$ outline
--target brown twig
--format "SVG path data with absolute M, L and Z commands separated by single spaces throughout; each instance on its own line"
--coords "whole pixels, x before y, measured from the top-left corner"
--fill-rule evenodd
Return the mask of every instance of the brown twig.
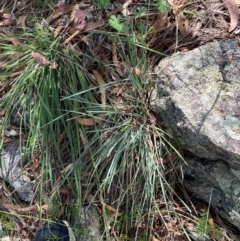
M 19 220 L 22 225 L 22 230 L 24 227 L 24 229 L 29 227 L 29 225 L 25 222 L 21 216 L 12 210 L 9 206 L 4 203 L 2 199 L 0 199 L 0 206 L 4 209 L 6 210 L 14 216 L 16 216 L 18 220 Z

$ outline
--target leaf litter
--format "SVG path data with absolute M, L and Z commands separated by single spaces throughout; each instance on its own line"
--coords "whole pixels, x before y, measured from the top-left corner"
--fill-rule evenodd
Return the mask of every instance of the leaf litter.
M 148 17 L 148 24 L 152 26 L 152 30 L 147 38 L 147 47 L 165 54 L 170 54 L 176 51 L 184 51 L 189 50 L 210 41 L 214 39 L 231 38 L 239 33 L 238 19 L 239 17 L 239 2 L 234 0 L 218 1 L 218 5 L 212 5 L 206 1 L 194 0 L 196 1 L 182 0 L 167 0 L 171 6 L 171 12 L 167 13 L 161 13 L 155 9 L 150 9 L 144 14 L 139 16 L 140 19 Z M 139 1 L 127 0 L 121 6 L 112 5 L 114 9 L 108 10 L 97 10 L 95 14 L 91 9 L 91 4 L 83 2 L 75 4 L 64 4 L 60 7 L 55 7 L 50 15 L 45 15 L 42 25 L 51 28 L 55 37 L 63 35 L 63 44 L 68 45 L 74 48 L 77 41 L 83 42 L 88 49 L 94 53 L 96 50 L 95 46 L 99 42 L 95 42 L 91 47 L 91 30 L 109 30 L 108 25 L 109 19 L 113 19 L 117 13 L 121 13 L 121 17 L 117 17 L 119 21 L 123 18 L 136 24 L 137 20 L 132 17 L 134 12 L 142 5 Z M 126 64 L 117 49 L 115 43 L 110 44 L 104 40 L 102 44 L 106 46 L 102 52 L 98 50 L 97 55 L 101 54 L 103 59 L 113 64 L 114 68 L 105 73 L 98 69 L 96 64 L 89 62 L 92 67 L 92 72 L 99 87 L 100 93 L 100 99 L 103 109 L 110 97 L 113 103 L 120 104 L 124 103 L 124 95 L 129 91 L 126 86 L 120 83 L 114 84 L 109 92 L 105 87 L 107 82 L 103 79 L 105 75 L 111 78 L 115 81 L 114 76 L 119 76 L 124 79 L 126 72 Z M 152 240 L 171 240 L 172 236 L 171 232 L 175 234 L 175 240 L 184 240 L 182 236 L 181 225 L 174 217 L 169 217 L 166 213 L 165 221 L 171 223 L 172 232 L 162 225 L 160 219 L 156 218 Z M 7 26 L 22 25 L 29 28 L 25 13 L 15 11 L 15 13 L 10 13 L 9 8 L 5 8 L 0 23 L 1 27 Z M 103 115 L 96 116 L 75 118 L 82 128 L 88 128 L 100 123 L 107 118 Z M 26 212 L 30 213 L 39 212 L 36 203 L 29 206 L 18 202 L 17 206 L 3 206 L 4 209 L 20 214 Z M 40 65 L 47 65 L 52 69 L 56 69 L 58 64 L 49 60 L 43 55 L 37 52 L 32 52 L 31 57 Z M 78 133 L 86 151 L 88 149 L 86 136 L 80 128 Z M 153 66 L 162 56 L 154 55 L 150 50 L 148 57 Z M 142 68 L 137 66 L 132 66 L 128 69 L 137 75 L 142 74 Z M 173 153 L 165 157 L 163 162 L 169 162 L 174 164 L 176 155 Z M 28 225 L 29 220 L 25 221 L 18 217 L 19 225 Z M 10 202 L 3 193 L 0 197 L 6 205 Z M 101 199 L 105 206 L 110 210 L 115 210 L 115 207 L 107 204 Z M 62 133 L 58 140 L 62 142 L 66 134 Z M 4 59 L 0 61 L 0 67 L 5 67 Z M 19 40 L 12 40 L 14 45 L 19 45 Z M 72 166 L 71 162 L 62 172 L 66 171 Z M 188 219 L 184 220 L 186 226 L 189 224 Z M 139 227 L 145 229 L 143 222 Z M 35 158 L 37 171 L 38 161 Z M 50 209 L 50 207 L 42 207 L 42 209 Z M 66 17 L 68 21 L 61 21 Z M 124 32 L 124 29 L 119 29 L 120 32 Z M 213 223 L 212 217 L 209 222 Z M 114 227 L 111 227 L 114 233 Z M 7 35 L 4 31 L 2 34 Z M 63 193 L 68 191 L 62 190 Z

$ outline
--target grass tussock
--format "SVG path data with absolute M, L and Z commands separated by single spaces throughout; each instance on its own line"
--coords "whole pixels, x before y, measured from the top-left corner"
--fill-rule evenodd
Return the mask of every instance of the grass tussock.
M 63 44 L 66 39 L 64 35 L 54 36 L 47 26 L 43 26 L 37 22 L 32 29 L 18 29 L 17 33 L 6 32 L 0 35 L 0 58 L 5 61 L 0 75 L 2 100 L 1 104 L 6 110 L 3 128 L 7 125 L 13 113 L 18 113 L 21 117 L 21 132 L 25 133 L 25 138 L 21 140 L 29 149 L 29 153 L 39 158 L 40 168 L 39 176 L 36 180 L 36 191 L 35 200 L 41 204 L 48 203 L 54 203 L 59 199 L 62 206 L 76 207 L 86 202 L 96 202 L 102 210 L 102 220 L 106 237 L 111 237 L 109 226 L 114 227 L 117 236 L 125 238 L 138 238 L 140 234 L 140 224 L 145 227 L 142 236 L 152 235 L 156 219 L 166 225 L 165 214 L 178 216 L 174 209 L 173 198 L 177 196 L 174 190 L 174 185 L 183 160 L 175 147 L 171 144 L 169 136 L 157 125 L 155 117 L 149 108 L 150 95 L 154 82 L 154 76 L 150 72 L 150 64 L 148 60 L 149 49 L 146 43 L 147 37 L 151 30 L 149 24 L 140 24 L 137 29 L 129 23 L 123 33 L 112 31 L 89 31 L 87 36 L 95 42 L 94 38 L 101 40 L 100 47 L 93 52 L 91 48 L 83 42 L 76 44 L 77 40 L 67 44 Z M 178 161 L 168 162 L 166 158 L 174 152 L 179 156 Z M 117 54 L 117 58 L 112 62 L 113 48 Z M 160 203 L 164 203 L 165 212 L 161 211 Z M 69 220 L 73 217 L 67 217 L 63 211 L 61 215 Z M 67 197 L 63 195 L 63 190 L 67 190 Z M 40 54 L 37 59 L 33 53 Z M 181 203 L 188 209 L 187 204 Z

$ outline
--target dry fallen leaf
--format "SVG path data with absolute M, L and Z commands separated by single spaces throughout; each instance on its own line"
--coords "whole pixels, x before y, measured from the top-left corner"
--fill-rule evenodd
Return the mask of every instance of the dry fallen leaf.
M 3 107 L 0 111 L 0 117 L 4 116 L 6 112 L 7 108 L 5 107 Z
M 18 16 L 16 23 L 16 25 L 21 26 L 24 28 L 22 29 L 26 29 L 26 20 L 28 16 L 29 15 L 25 15 L 23 16 Z
M 0 22 L 0 26 L 8 26 L 12 24 L 12 20 L 10 19 L 6 19 Z
M 191 0 L 175 0 L 171 1 L 167 1 L 172 5 L 173 11 L 174 12 L 172 13 L 177 14 L 184 6 L 185 5 Z
M 81 129 L 79 129 L 80 135 L 81 140 L 84 147 L 85 152 L 88 148 L 88 142 L 86 137 Z
M 50 15 L 49 19 L 48 17 L 46 23 L 49 24 L 62 15 L 72 11 L 75 6 L 76 5 L 72 5 L 64 4 L 66 5 L 62 6 L 55 10 L 55 11 L 51 17 Z M 83 2 L 82 2 L 78 4 L 79 8 L 85 8 L 89 7 L 89 4 L 87 4 Z
M 117 84 L 117 86 L 116 84 L 112 90 L 111 89 L 110 96 L 113 95 L 117 95 L 118 96 L 120 94 L 125 91 L 125 89 L 123 85 L 119 84 Z
M 179 12 L 176 16 L 176 18 L 177 26 L 182 36 L 183 34 L 183 36 L 188 32 L 188 28 L 189 26 L 188 21 L 185 17 L 182 12 Z
M 61 25 L 59 25 L 59 27 L 58 25 L 54 31 L 54 37 L 56 38 L 60 33 L 60 31 L 65 27 Z
M 184 15 L 181 11 L 182 9 L 190 0 L 168 0 L 169 3 L 172 7 L 174 15 L 175 13 L 177 27 L 182 35 L 185 35 L 188 31 L 189 26 L 188 25 L 188 21 Z
M 101 97 L 101 101 L 103 106 L 107 105 L 106 104 L 106 95 L 104 86 L 105 82 L 102 77 L 100 73 L 98 71 L 94 70 L 93 71 L 93 72 L 100 87 Z M 103 109 L 105 109 L 104 107 Z
M 79 124 L 86 126 L 92 126 L 100 122 L 104 119 L 104 116 L 102 115 L 97 116 L 99 117 L 85 118 L 79 118 L 75 119 L 77 120 Z
M 142 67 L 141 69 L 137 67 L 133 67 L 132 69 L 131 67 L 131 72 L 137 76 L 143 75 L 144 74 L 144 70 Z
M 71 21 L 73 21 L 75 25 L 75 28 L 78 29 L 83 29 L 86 24 L 85 17 L 86 19 L 86 16 L 83 10 L 79 9 L 79 5 L 77 4 L 76 4 L 73 9 L 71 16 Z
M 151 235 L 151 241 L 161 241 L 157 238 L 152 234 Z
M 97 28 L 100 27 L 105 24 L 105 20 L 101 19 L 96 22 L 90 22 L 86 24 L 83 30 L 86 31 L 92 30 Z
M 0 22 L 0 26 L 6 26 L 11 25 L 16 22 L 16 18 L 14 14 L 5 13 L 4 12 L 3 17 L 4 20 Z
M 168 13 L 166 12 L 167 13 L 162 13 L 160 12 L 157 16 L 157 17 L 152 27 L 153 27 L 154 31 L 153 33 L 153 37 L 151 39 L 148 43 L 148 45 L 152 45 L 150 44 L 153 43 L 157 38 L 158 35 L 159 37 L 159 33 L 164 30 L 164 29 L 167 25 L 168 21 Z
M 123 16 L 125 14 L 128 14 L 128 11 L 125 11 L 124 13 L 125 8 L 126 10 L 127 8 L 131 3 L 132 5 L 132 0 L 127 0 L 126 2 L 116 9 L 108 14 L 108 16 L 110 16 L 116 14 L 118 12 L 122 12 Z
M 121 77 L 123 76 L 123 72 L 121 68 L 120 66 L 119 68 L 119 63 L 117 55 L 117 51 L 116 46 L 113 42 L 112 47 L 112 53 L 113 63 L 115 67 L 116 70 Z
M 70 164 L 63 169 L 60 173 L 63 174 L 69 171 L 69 169 L 70 171 L 73 165 L 71 162 Z
M 62 15 L 72 11 L 75 5 L 70 5 L 64 4 L 66 5 L 62 6 L 55 10 L 55 11 L 51 17 L 50 21 L 48 22 L 49 24 L 56 19 Z
M 237 27 L 238 23 L 239 12 L 237 4 L 235 0 L 225 0 L 224 3 L 225 7 L 228 9 L 230 17 L 230 25 L 229 32 L 231 32 Z
M 58 66 L 59 65 L 55 62 L 51 62 L 49 65 L 49 68 L 52 69 L 56 69 Z
M 20 44 L 20 42 L 18 38 L 17 37 L 14 37 L 10 38 L 10 39 L 14 45 L 15 46 L 19 46 Z
M 32 52 L 31 55 L 35 61 L 41 65 L 45 65 L 47 62 L 46 58 L 42 55 L 36 52 Z
M 64 130 L 60 135 L 59 139 L 58 140 L 58 144 L 61 144 L 65 138 L 66 136 L 66 131 Z

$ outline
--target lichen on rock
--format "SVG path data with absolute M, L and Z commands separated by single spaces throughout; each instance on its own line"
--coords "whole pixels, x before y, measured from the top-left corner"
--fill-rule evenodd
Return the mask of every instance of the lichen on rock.
M 236 40 L 229 40 L 225 41 L 216 41 L 212 42 L 186 53 L 177 53 L 170 57 L 161 60 L 155 70 L 158 76 L 155 92 L 152 96 L 151 101 L 151 108 L 156 114 L 157 118 L 161 119 L 166 125 L 167 129 L 179 143 L 183 147 L 189 150 L 200 157 L 214 160 L 221 159 L 226 161 L 230 164 L 240 166 L 240 127 L 239 125 L 240 117 L 240 50 Z

